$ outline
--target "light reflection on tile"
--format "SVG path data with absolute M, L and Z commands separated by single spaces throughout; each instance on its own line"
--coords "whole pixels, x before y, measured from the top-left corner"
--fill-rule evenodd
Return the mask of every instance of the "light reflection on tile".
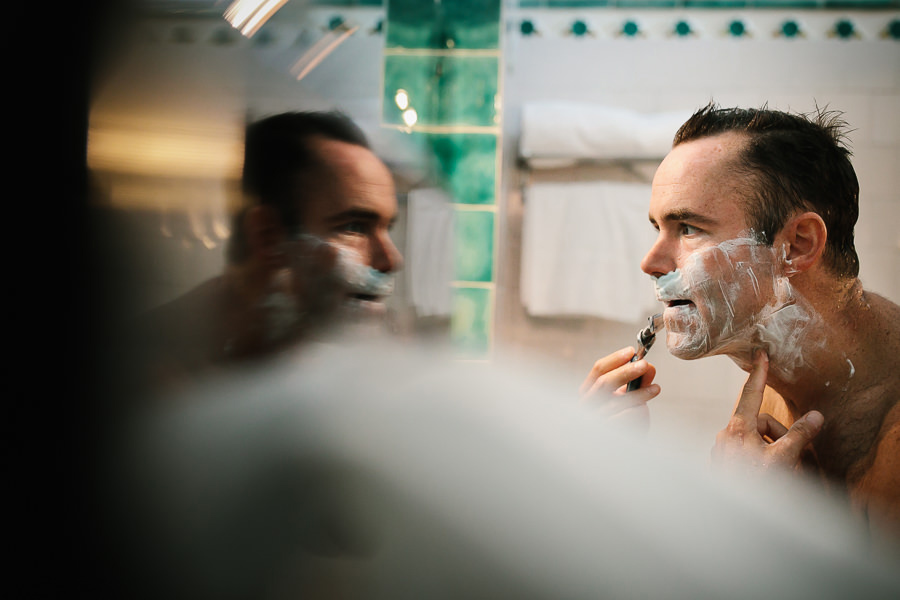
M 498 92 L 498 58 L 492 56 L 386 55 L 384 66 L 383 121 L 388 124 L 403 126 L 410 124 L 404 121 L 403 113 L 411 108 L 417 115 L 416 126 L 467 126 L 496 127 L 497 121 L 496 96 Z M 398 105 L 396 98 L 398 90 L 404 90 L 409 104 Z

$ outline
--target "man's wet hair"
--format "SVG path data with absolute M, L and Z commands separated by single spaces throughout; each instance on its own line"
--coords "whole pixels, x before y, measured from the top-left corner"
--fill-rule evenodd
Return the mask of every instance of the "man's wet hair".
M 343 142 L 372 149 L 364 132 L 350 117 L 339 111 L 299 111 L 276 114 L 250 123 L 245 130 L 242 188 L 247 195 L 261 204 L 273 206 L 277 211 L 286 230 L 291 234 L 299 233 L 302 223 L 302 209 L 304 200 L 299 182 L 302 175 L 326 171 L 326 166 L 315 147 L 314 141 L 323 139 Z M 227 253 L 227 260 L 233 263 L 242 261 L 248 254 L 243 229 L 245 208 L 235 215 L 232 224 L 232 234 Z
M 763 107 L 759 109 L 723 108 L 712 102 L 693 114 L 679 129 L 674 138 L 673 147 L 689 141 L 729 132 L 747 135 L 747 141 L 731 168 L 737 174 L 747 178 L 750 190 L 743 207 L 748 217 L 748 223 L 761 242 L 772 245 L 775 235 L 797 211 L 813 211 L 821 216 L 827 228 L 827 241 L 823 259 L 828 268 L 839 277 L 857 277 L 860 263 L 854 245 L 854 229 L 859 213 L 858 199 L 859 184 L 850 159 L 851 153 L 846 144 L 846 126 L 841 113 L 817 108 L 815 112 L 793 114 Z
M 288 112 L 267 117 L 250 124 L 245 133 L 245 153 L 242 177 L 243 190 L 261 203 L 273 205 L 283 217 L 283 222 L 289 230 L 298 226 L 301 218 L 299 210 L 304 198 L 298 196 L 297 175 L 305 171 L 312 172 L 325 166 L 313 143 L 316 139 L 334 140 L 360 146 L 369 149 L 370 145 L 363 131 L 350 117 L 338 111 L 310 111 L 306 112 Z

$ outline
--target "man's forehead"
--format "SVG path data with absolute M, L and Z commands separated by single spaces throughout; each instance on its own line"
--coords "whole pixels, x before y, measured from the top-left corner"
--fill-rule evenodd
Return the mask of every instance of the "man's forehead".
M 733 216 L 744 217 L 744 203 L 740 200 L 746 189 L 743 179 L 733 170 L 733 162 L 741 140 L 734 134 L 723 134 L 718 136 L 690 141 L 676 147 L 661 164 L 653 180 L 650 204 L 650 216 L 653 221 L 674 220 L 693 220 L 697 222 L 713 222 L 723 210 Z

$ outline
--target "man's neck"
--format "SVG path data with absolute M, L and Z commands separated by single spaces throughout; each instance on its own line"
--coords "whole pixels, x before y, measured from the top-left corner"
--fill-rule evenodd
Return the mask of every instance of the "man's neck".
M 779 347 L 771 348 L 768 385 L 781 395 L 794 420 L 810 410 L 817 410 L 825 416 L 825 427 L 813 443 L 820 467 L 834 479 L 848 481 L 858 478 L 858 466 L 864 463 L 878 437 L 886 416 L 897 402 L 900 389 L 900 373 L 897 368 L 900 350 L 900 307 L 880 297 L 865 293 L 857 280 L 830 292 L 830 302 L 810 302 L 819 316 L 815 344 L 808 344 L 799 367 L 779 364 Z
M 783 343 L 771 345 L 768 384 L 784 398 L 794 418 L 812 409 L 825 413 L 833 413 L 836 406 L 847 407 L 861 391 L 860 386 L 866 387 L 870 378 L 866 375 L 867 363 L 864 359 L 870 341 L 859 334 L 870 325 L 871 312 L 859 279 L 832 283 L 826 289 L 813 290 L 804 296 L 812 318 L 807 326 L 808 330 L 799 333 Z M 798 361 L 794 355 L 786 351 L 785 346 L 796 342 L 797 336 L 809 340 L 802 350 L 802 360 Z

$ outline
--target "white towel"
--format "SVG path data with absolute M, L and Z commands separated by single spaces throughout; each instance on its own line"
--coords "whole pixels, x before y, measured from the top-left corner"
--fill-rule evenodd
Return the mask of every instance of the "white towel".
M 680 126 L 693 111 L 678 111 L 655 113 L 639 113 L 632 110 L 592 104 L 567 102 L 537 102 L 524 105 L 522 109 L 520 145 L 520 155 L 538 167 L 544 160 L 555 166 L 562 161 L 609 159 L 661 159 L 669 152 L 674 136 Z
M 658 307 L 650 277 L 640 270 L 640 261 L 655 239 L 655 233 L 646 218 L 651 186 L 645 184 L 608 182 L 537 183 L 526 189 L 522 250 L 521 299 L 529 314 L 536 316 L 592 316 L 629 323 L 641 321 Z
M 451 314 L 451 284 L 455 277 L 453 244 L 454 238 L 454 210 L 452 201 L 444 191 L 439 189 L 419 189 L 408 192 L 408 220 L 406 274 L 409 284 L 410 300 L 418 316 L 445 316 Z

